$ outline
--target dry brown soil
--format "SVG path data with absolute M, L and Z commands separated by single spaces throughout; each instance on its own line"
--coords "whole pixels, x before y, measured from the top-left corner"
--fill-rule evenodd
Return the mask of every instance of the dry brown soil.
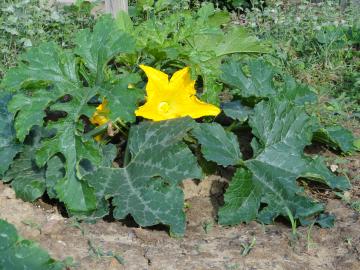
M 219 177 L 211 177 L 197 184 L 189 180 L 185 182 L 185 192 L 187 199 L 187 230 L 184 239 L 175 239 L 170 237 L 164 228 L 145 229 L 120 222 L 102 220 L 94 224 L 78 223 L 59 214 L 57 208 L 40 201 L 34 204 L 24 202 L 16 198 L 13 189 L 0 183 L 0 218 L 7 220 L 15 225 L 23 237 L 38 241 L 43 248 L 47 249 L 54 258 L 62 260 L 69 256 L 74 258 L 74 264 L 67 269 L 99 270 L 132 269 L 136 270 L 147 269 L 159 270 L 188 269 L 194 270 L 211 269 L 230 269 L 303 270 L 333 269 L 360 270 L 360 213 L 354 210 L 343 200 L 338 199 L 329 191 L 320 191 L 314 194 L 317 198 L 327 203 L 327 211 L 336 214 L 336 226 L 331 229 L 323 229 L 315 226 L 311 229 L 302 227 L 298 228 L 297 240 L 292 236 L 289 224 L 278 222 L 273 225 L 264 226 L 255 222 L 234 227 L 223 227 L 216 225 L 215 218 L 216 208 L 225 180 Z M 346 195 L 353 200 L 360 199 L 360 180 L 355 178 L 359 176 L 360 155 L 348 158 L 346 164 L 340 164 L 338 170 L 343 169 L 353 180 L 354 189 Z M 253 241 L 257 241 L 247 255 L 243 255 L 244 249 Z M 112 255 L 118 255 L 118 260 Z

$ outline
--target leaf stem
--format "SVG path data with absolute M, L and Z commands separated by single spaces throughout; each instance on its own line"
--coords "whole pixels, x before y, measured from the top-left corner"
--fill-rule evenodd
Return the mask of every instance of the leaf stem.
M 130 161 L 130 154 L 129 143 L 127 142 L 124 155 L 124 166 L 127 166 Z
M 89 132 L 85 134 L 86 138 L 89 139 L 93 137 L 103 133 L 103 132 L 107 130 L 108 126 L 108 123 L 106 123 L 102 125 L 97 127 Z
M 229 126 L 224 129 L 227 131 L 232 131 L 241 127 L 242 125 L 242 124 L 236 121 L 232 122 Z

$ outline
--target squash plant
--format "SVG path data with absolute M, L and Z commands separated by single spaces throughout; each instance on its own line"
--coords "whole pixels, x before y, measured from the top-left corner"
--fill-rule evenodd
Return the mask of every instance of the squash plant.
M 317 217 L 324 209 L 324 205 L 311 199 L 296 180 L 300 178 L 321 183 L 333 189 L 345 190 L 351 187 L 346 177 L 333 175 L 327 168 L 321 158 L 303 155 L 304 147 L 310 144 L 314 133 L 321 130 L 317 119 L 307 114 L 303 104 L 316 101 L 316 95 L 309 89 L 289 79 L 284 84 L 275 86 L 272 82 L 273 70 L 263 62 L 256 60 L 245 63 L 235 58 L 241 51 L 236 42 L 230 44 L 226 33 L 220 34 L 216 40 L 226 55 L 215 54 L 202 45 L 207 55 L 212 55 L 211 61 L 199 61 L 199 67 L 217 64 L 214 73 L 198 73 L 188 53 L 188 44 L 178 41 L 178 49 L 183 55 L 177 64 L 187 61 L 194 70 L 193 75 L 208 76 L 222 88 L 226 87 L 233 95 L 233 101 L 221 105 L 222 114 L 216 104 L 220 99 L 213 99 L 214 106 L 201 101 L 195 96 L 195 81 L 191 79 L 188 67 L 176 74 L 169 82 L 166 73 L 147 67 L 143 67 L 149 77 L 145 92 L 143 88 L 146 80 L 134 59 L 144 59 L 147 65 L 151 59 L 164 70 L 174 69 L 174 65 L 148 51 L 150 45 L 141 43 L 144 37 L 131 34 L 108 17 L 101 17 L 91 32 L 88 28 L 78 33 L 74 50 L 64 50 L 51 42 L 29 50 L 21 56 L 18 66 L 8 71 L 1 85 L 0 106 L 0 171 L 3 181 L 11 183 L 18 197 L 28 201 L 34 201 L 46 192 L 48 196 L 63 202 L 69 215 L 90 219 L 100 218 L 112 212 L 115 219 L 123 219 L 130 214 L 141 227 L 162 224 L 169 226 L 171 235 L 182 236 L 185 232 L 184 196 L 181 186 L 182 180 L 189 178 L 202 179 L 204 162 L 199 163 L 199 158 L 223 167 L 235 169 L 235 173 L 224 195 L 224 204 L 219 211 L 219 224 L 230 225 L 257 220 L 267 224 L 280 215 L 305 224 L 314 220 L 326 227 L 324 216 Z M 240 126 L 250 128 L 254 137 L 251 143 L 253 154 L 249 160 L 243 157 L 237 135 Z M 337 146 L 336 140 L 323 133 L 319 137 L 326 138 Z M 233 54 L 234 60 L 223 62 L 227 54 Z M 250 42 L 262 48 L 254 38 L 246 37 Z M 184 83 L 170 84 L 180 77 Z M 216 97 L 219 91 L 206 91 Z M 174 106 L 181 98 L 182 106 Z M 172 116 L 156 118 L 158 114 Z M 173 94 L 166 97 L 169 88 Z M 226 117 L 225 126 L 220 119 Z M 203 100 L 212 102 L 205 96 Z

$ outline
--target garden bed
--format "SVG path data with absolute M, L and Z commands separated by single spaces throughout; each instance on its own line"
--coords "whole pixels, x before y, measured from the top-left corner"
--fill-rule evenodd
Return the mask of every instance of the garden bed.
M 309 228 L 298 228 L 298 239 L 293 238 L 290 226 L 280 222 L 264 226 L 255 222 L 234 227 L 222 227 L 215 224 L 214 216 L 218 194 L 209 197 L 209 181 L 205 181 L 198 190 L 191 184 L 187 192 L 191 198 L 186 201 L 191 206 L 187 211 L 187 230 L 184 238 L 178 239 L 170 238 L 167 231 L 162 227 L 143 229 L 131 223 L 117 222 L 106 220 L 99 221 L 95 224 L 78 223 L 74 220 L 62 216 L 56 207 L 40 201 L 34 205 L 15 198 L 14 191 L 8 186 L 0 185 L 0 218 L 4 218 L 15 225 L 23 236 L 37 241 L 56 259 L 62 260 L 73 256 L 75 265 L 70 269 L 120 269 L 152 269 L 156 270 L 219 269 L 254 269 L 335 270 L 339 269 L 356 270 L 360 268 L 360 214 L 348 206 L 345 202 L 335 198 L 330 194 L 321 194 L 322 199 L 328 204 L 326 210 L 336 215 L 335 227 L 330 229 L 322 229 L 316 226 Z M 349 168 L 355 176 L 359 174 L 360 156 L 349 158 Z M 360 184 L 356 181 L 351 196 L 360 198 Z M 245 247 L 249 246 L 255 238 L 256 242 L 248 254 L 242 255 Z

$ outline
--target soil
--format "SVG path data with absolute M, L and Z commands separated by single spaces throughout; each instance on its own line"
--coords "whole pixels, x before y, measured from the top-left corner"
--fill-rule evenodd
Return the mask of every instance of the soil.
M 317 227 L 298 227 L 297 237 L 293 236 L 290 226 L 285 221 L 265 226 L 255 222 L 232 227 L 222 227 L 216 224 L 216 211 L 227 180 L 220 177 L 213 176 L 199 183 L 189 180 L 185 181 L 184 186 L 187 202 L 187 228 L 185 237 L 181 239 L 171 238 L 165 227 L 140 228 L 128 221 L 124 222 L 100 220 L 95 224 L 79 223 L 72 219 L 63 217 L 56 207 L 45 203 L 40 200 L 32 205 L 16 198 L 13 190 L 0 182 L 0 218 L 5 219 L 15 225 L 23 237 L 37 241 L 55 258 L 61 260 L 72 257 L 74 263 L 67 269 L 84 269 L 105 270 L 129 269 L 140 270 L 144 269 L 157 270 L 191 269 L 195 270 L 210 269 L 236 269 L 307 270 L 333 269 L 360 270 L 360 213 L 351 208 L 349 201 L 338 199 L 332 192 L 324 190 L 312 194 L 327 204 L 327 211 L 336 214 L 336 224 L 334 228 L 324 229 Z M 349 162 L 337 164 L 336 170 L 346 172 L 353 180 L 353 189 L 346 195 L 349 200 L 358 200 L 360 196 L 360 180 L 355 178 L 360 175 L 360 155 L 345 158 Z M 320 147 L 317 151 L 323 151 L 329 162 L 336 161 L 334 155 Z M 248 253 L 244 250 L 253 242 L 254 244 Z

